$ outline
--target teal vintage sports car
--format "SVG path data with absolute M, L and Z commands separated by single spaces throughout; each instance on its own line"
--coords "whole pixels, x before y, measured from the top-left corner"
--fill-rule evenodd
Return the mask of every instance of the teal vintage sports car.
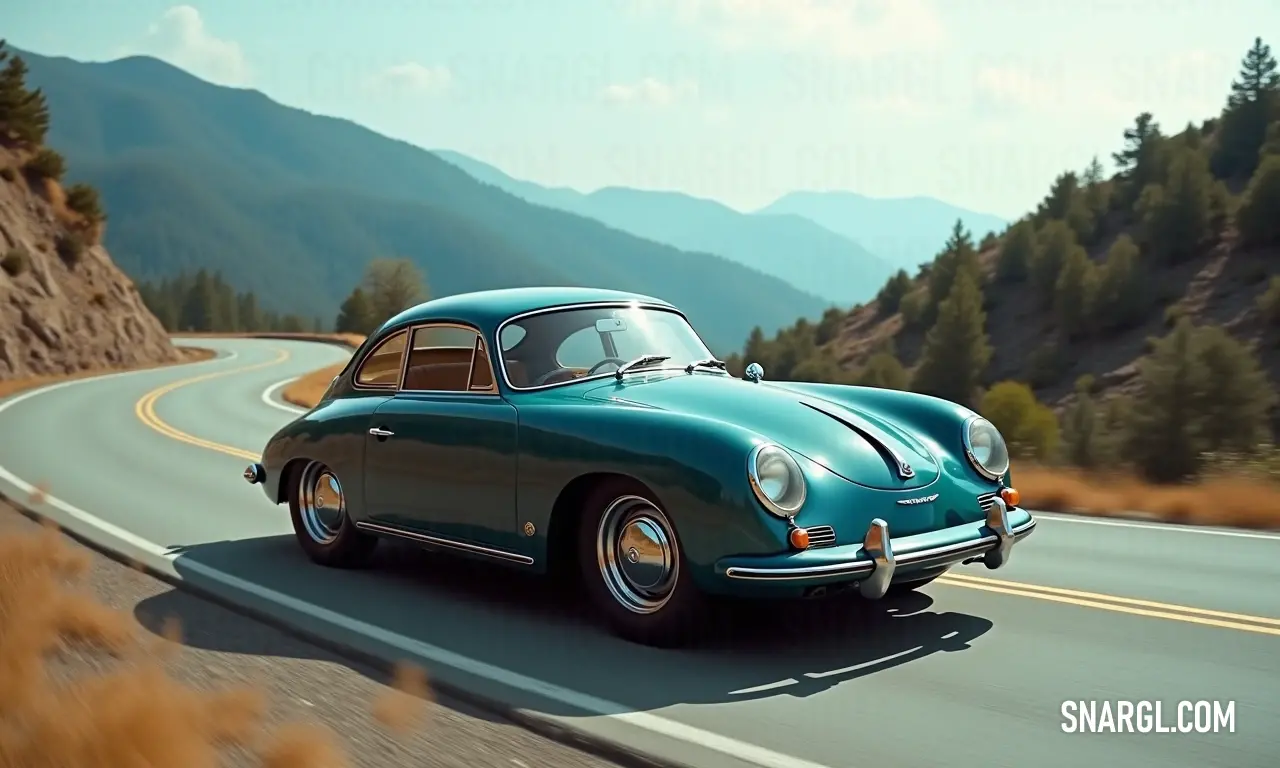
M 450 296 L 420 304 L 389 320 L 362 344 L 316 406 L 280 430 L 243 475 L 276 503 L 288 502 L 298 542 L 313 561 L 332 567 L 364 563 L 382 536 L 540 572 L 569 564 L 615 632 L 638 642 L 668 646 L 685 640 L 698 628 L 707 596 L 810 598 L 853 588 L 871 600 L 924 585 L 960 563 L 978 562 L 997 569 L 1036 524 L 1011 486 L 1007 445 L 992 423 L 958 404 L 908 392 L 812 383 L 766 382 L 759 364 L 749 364 L 743 380 L 728 374 L 679 310 L 662 300 L 622 292 L 576 288 L 520 288 Z

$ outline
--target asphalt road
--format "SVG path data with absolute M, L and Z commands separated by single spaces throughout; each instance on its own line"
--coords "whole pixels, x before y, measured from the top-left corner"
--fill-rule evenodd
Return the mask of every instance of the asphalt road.
M 0 487 L 21 499 L 38 482 L 50 490 L 41 510 L 69 527 L 219 593 L 368 652 L 415 659 L 437 678 L 517 705 L 526 712 L 654 755 L 696 766 L 811 768 L 946 766 L 1276 766 L 1280 752 L 1280 535 L 1043 516 L 1038 532 L 1015 550 L 1010 566 L 997 572 L 967 566 L 908 599 L 875 605 L 761 606 L 726 617 L 724 629 L 705 647 L 672 653 L 626 644 L 598 629 L 582 609 L 537 580 L 400 548 L 388 548 L 378 569 L 341 573 L 309 565 L 293 541 L 285 508 L 275 508 L 239 476 L 274 430 L 294 415 L 268 388 L 347 355 L 339 348 L 283 341 L 218 339 L 195 342 L 220 349 L 221 357 L 207 362 L 73 383 L 0 403 Z M 1064 733 L 1063 701 L 1161 701 L 1166 732 Z M 1234 732 L 1178 732 L 1179 701 L 1234 702 Z M 270 648 L 221 648 L 215 633 L 202 639 L 214 649 L 270 655 Z

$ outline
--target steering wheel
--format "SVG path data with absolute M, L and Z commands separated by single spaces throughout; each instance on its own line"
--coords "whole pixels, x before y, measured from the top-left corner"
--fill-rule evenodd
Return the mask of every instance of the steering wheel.
M 606 364 L 613 363 L 616 367 L 620 367 L 626 364 L 627 361 L 614 357 L 607 357 L 594 365 L 589 369 L 585 375 L 589 376 L 595 374 L 598 368 Z

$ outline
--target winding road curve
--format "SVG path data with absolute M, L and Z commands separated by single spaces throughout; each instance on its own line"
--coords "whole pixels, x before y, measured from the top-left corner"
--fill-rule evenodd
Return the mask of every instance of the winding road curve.
M 271 505 L 239 476 L 273 432 L 298 412 L 277 397 L 290 378 L 343 359 L 349 351 L 322 344 L 272 340 L 200 339 L 183 342 L 217 349 L 219 357 L 200 363 L 60 384 L 0 401 L 0 491 L 24 501 L 37 486 L 48 490 L 38 510 L 83 535 L 226 597 L 369 653 L 416 660 L 438 678 L 584 732 L 666 760 L 702 767 L 857 768 L 864 766 L 1099 766 L 1276 767 L 1280 755 L 1280 535 L 1043 516 L 1039 532 L 1016 550 L 1010 565 L 997 573 L 967 566 L 904 601 L 871 606 L 765 607 L 730 621 L 706 649 L 672 652 L 629 645 L 597 628 L 580 609 L 539 582 L 476 565 L 394 547 L 368 572 L 336 572 L 308 564 L 294 543 L 286 510 Z M 1235 733 L 1063 733 L 1063 700 L 1161 700 L 1165 724 L 1175 725 L 1179 700 L 1235 701 Z

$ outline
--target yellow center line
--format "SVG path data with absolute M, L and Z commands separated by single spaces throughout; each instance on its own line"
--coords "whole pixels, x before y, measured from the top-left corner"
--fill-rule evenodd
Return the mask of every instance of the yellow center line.
M 962 587 L 995 593 L 1024 597 L 1138 616 L 1164 619 L 1181 622 L 1276 636 L 1280 636 L 1280 628 L 1209 618 L 1190 614 L 1194 609 L 1179 606 L 1178 609 L 1188 613 L 1179 613 L 1138 608 L 1111 602 L 1105 602 L 1034 591 L 1030 589 L 1011 589 L 984 583 L 982 579 L 972 578 L 964 581 L 952 580 L 949 576 L 938 579 L 936 583 Z M 1248 617 L 1255 622 L 1262 617 Z
M 1128 606 L 1191 614 L 1217 619 L 1221 619 L 1238 622 L 1245 622 L 1280 627 L 1280 619 L 1199 608 L 1106 594 L 973 576 L 968 574 L 949 573 L 938 581 L 963 586 L 974 583 L 1015 590 L 1028 590 L 1052 595 L 1092 601 L 1103 601 Z
M 156 405 L 160 398 L 183 387 L 222 377 L 244 373 L 281 364 L 290 358 L 288 350 L 278 350 L 275 359 L 253 365 L 206 374 L 169 383 L 148 392 L 135 404 L 135 415 L 146 426 L 168 438 L 190 445 L 252 461 L 260 459 L 258 454 L 245 450 L 203 439 L 177 429 L 158 417 L 156 413 Z
M 950 573 L 936 580 L 939 584 L 1097 609 L 1107 611 L 1276 636 L 1280 636 L 1280 619 L 1231 613 L 1098 593 Z M 160 398 L 180 388 L 216 378 L 238 374 L 281 364 L 289 358 L 288 350 L 279 350 L 276 359 L 254 365 L 207 374 L 170 383 L 149 392 L 136 403 L 135 412 L 142 423 L 162 435 L 186 444 L 256 462 L 260 456 L 249 451 L 203 439 L 179 430 L 160 419 L 155 412 L 156 404 Z

